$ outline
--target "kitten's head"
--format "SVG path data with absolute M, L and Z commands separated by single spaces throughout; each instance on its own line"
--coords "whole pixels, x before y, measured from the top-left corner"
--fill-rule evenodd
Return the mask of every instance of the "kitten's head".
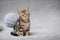
M 18 9 L 18 14 L 21 19 L 27 20 L 30 16 L 29 8 L 28 7 L 24 10 L 22 10 Z

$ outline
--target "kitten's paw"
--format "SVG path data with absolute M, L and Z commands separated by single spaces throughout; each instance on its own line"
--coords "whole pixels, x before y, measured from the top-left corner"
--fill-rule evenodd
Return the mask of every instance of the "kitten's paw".
M 26 36 L 29 36 L 30 34 L 30 32 L 28 31 L 26 31 Z

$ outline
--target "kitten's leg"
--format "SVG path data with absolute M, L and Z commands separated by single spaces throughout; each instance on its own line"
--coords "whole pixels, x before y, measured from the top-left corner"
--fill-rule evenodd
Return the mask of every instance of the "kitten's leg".
M 26 35 L 26 31 L 24 30 L 23 32 L 23 36 L 25 36 Z
M 26 36 L 30 35 L 30 24 L 28 28 L 27 26 L 26 35 Z
M 30 35 L 30 30 L 28 30 L 30 29 L 26 30 L 26 36 Z
M 30 32 L 28 31 L 26 31 L 26 36 L 30 35 Z
M 23 30 L 24 29 L 20 28 L 18 34 L 18 35 L 23 36 Z

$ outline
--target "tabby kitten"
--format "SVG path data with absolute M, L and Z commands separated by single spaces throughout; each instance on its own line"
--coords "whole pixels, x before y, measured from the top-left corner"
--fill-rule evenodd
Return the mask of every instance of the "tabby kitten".
M 19 10 L 21 9 L 18 10 L 19 20 L 17 20 L 17 22 L 14 28 L 14 30 L 16 33 L 16 34 L 24 36 L 26 35 L 30 35 L 30 21 L 29 16 L 30 18 L 30 13 L 28 8 L 24 9 L 26 10 Z

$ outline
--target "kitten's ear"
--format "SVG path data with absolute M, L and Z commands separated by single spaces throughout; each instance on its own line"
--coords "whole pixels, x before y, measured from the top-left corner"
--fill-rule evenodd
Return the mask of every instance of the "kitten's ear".
M 19 15 L 21 10 L 19 9 L 18 9 L 17 10 Z
M 29 10 L 29 6 L 27 4 L 26 9 L 27 10 Z

